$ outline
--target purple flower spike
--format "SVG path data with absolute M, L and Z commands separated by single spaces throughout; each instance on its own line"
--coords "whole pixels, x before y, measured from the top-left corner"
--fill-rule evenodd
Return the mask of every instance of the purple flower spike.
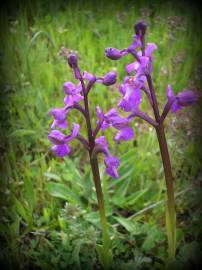
M 52 129 L 56 127 L 62 128 L 63 129 L 67 128 L 67 124 L 66 117 L 69 111 L 68 109 L 62 108 L 64 109 L 54 108 L 56 109 L 52 109 L 49 113 L 51 115 L 53 115 L 54 119 L 53 124 L 52 122 L 51 129 Z
M 107 174 L 113 178 L 118 178 L 119 176 L 117 171 L 117 167 L 118 169 L 120 162 L 119 164 L 119 160 L 115 157 L 111 156 L 106 156 L 104 162 L 105 160 L 106 169 L 107 170 L 105 170 Z
M 122 51 L 115 48 L 108 47 L 110 48 L 106 48 L 105 51 L 105 55 L 112 60 L 117 60 L 124 56 L 124 55 L 129 54 L 124 50 Z

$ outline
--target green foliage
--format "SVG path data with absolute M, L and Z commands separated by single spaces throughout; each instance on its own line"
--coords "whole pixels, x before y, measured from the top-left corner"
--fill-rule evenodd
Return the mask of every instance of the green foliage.
M 8 269 L 100 269 L 96 255 L 96 244 L 100 244 L 101 236 L 96 196 L 88 161 L 88 157 L 78 142 L 72 142 L 72 156 L 61 159 L 52 156 L 47 137 L 51 120 L 47 114 L 51 107 L 62 106 L 63 95 L 62 86 L 65 81 L 74 80 L 72 73 L 58 54 L 61 46 L 78 51 L 81 69 L 89 71 L 99 76 L 113 69 L 118 71 L 118 83 L 125 77 L 124 65 L 131 60 L 129 56 L 122 61 L 114 62 L 104 57 L 104 48 L 111 46 L 124 49 L 131 41 L 134 21 L 142 17 L 147 21 L 149 27 L 147 41 L 154 42 L 159 46 L 155 53 L 154 74 L 154 83 L 161 110 L 165 101 L 165 87 L 170 82 L 175 92 L 187 87 L 200 89 L 200 68 L 202 43 L 200 37 L 200 17 L 194 8 L 176 3 L 174 9 L 170 3 L 155 3 L 123 1 L 99 2 L 96 6 L 93 1 L 69 1 L 65 4 L 58 1 L 32 2 L 28 0 L 26 5 L 14 6 L 1 17 L 2 34 L 0 47 L 1 51 L 1 93 L 0 106 L 1 128 L 0 141 L 1 161 L 1 202 L 0 229 L 2 244 L 0 259 Z M 120 178 L 112 181 L 105 175 L 102 157 L 100 157 L 100 169 L 114 257 L 114 269 L 163 269 L 166 257 L 165 218 L 165 186 L 159 150 L 155 132 L 145 124 L 136 119 L 134 126 L 136 141 L 116 145 L 109 130 L 106 134 L 112 152 L 120 157 L 121 165 L 119 170 Z M 201 211 L 198 206 L 202 203 L 199 191 L 201 183 L 200 168 L 201 164 L 200 137 L 194 129 L 198 124 L 196 113 L 189 109 L 166 121 L 166 128 L 173 169 L 176 193 L 181 195 L 176 197 L 177 219 L 177 253 L 176 270 L 183 266 L 198 267 L 199 263 L 197 259 L 201 253 Z M 100 85 L 94 88 L 90 94 L 92 117 L 95 125 L 95 107 L 99 104 L 105 112 L 117 104 L 120 97 L 116 85 L 108 89 Z M 79 122 L 84 135 L 85 127 L 82 116 L 78 116 L 75 112 L 70 112 L 68 123 L 70 127 L 72 122 Z M 143 101 L 141 109 L 152 115 L 147 103 Z

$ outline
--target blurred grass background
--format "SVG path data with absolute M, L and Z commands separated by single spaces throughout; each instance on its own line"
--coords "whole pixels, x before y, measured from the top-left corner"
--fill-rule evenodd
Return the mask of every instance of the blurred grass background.
M 104 49 L 109 46 L 120 48 L 128 47 L 132 40 L 134 22 L 143 18 L 148 24 L 147 42 L 155 42 L 158 47 L 155 56 L 153 78 L 161 110 L 166 100 L 165 89 L 169 82 L 176 93 L 186 88 L 191 88 L 200 93 L 201 89 L 202 54 L 201 21 L 198 8 L 189 2 L 181 3 L 158 1 L 153 2 L 141 1 L 101 1 L 97 4 L 93 1 L 34 1 L 21 1 L 1 8 L 1 75 L 0 79 L 1 87 L 0 113 L 1 127 L 0 141 L 1 163 L 1 205 L 0 226 L 2 249 L 0 260 L 9 269 L 100 269 L 95 250 L 95 242 L 100 239 L 99 221 L 96 210 L 96 196 L 92 182 L 87 153 L 76 142 L 72 143 L 72 155 L 61 160 L 51 154 L 48 136 L 51 120 L 47 113 L 51 108 L 62 106 L 64 96 L 62 86 L 65 81 L 74 80 L 72 72 L 59 55 L 59 50 L 63 46 L 71 50 L 78 51 L 80 68 L 100 76 L 113 69 L 118 70 L 118 84 L 108 88 L 98 85 L 90 92 L 90 107 L 95 124 L 95 106 L 100 105 L 105 112 L 111 108 L 116 106 L 120 98 L 117 88 L 125 76 L 125 64 L 133 61 L 129 56 L 120 61 L 111 61 L 104 56 Z M 136 141 L 117 145 L 113 142 L 111 130 L 106 135 L 110 145 L 111 152 L 121 159 L 120 178 L 115 181 L 106 177 L 102 158 L 100 158 L 100 167 L 115 257 L 115 269 L 159 269 L 163 267 L 166 257 L 166 240 L 164 224 L 164 211 L 165 189 L 163 171 L 155 131 L 146 124 L 137 119 L 134 123 Z M 201 193 L 201 161 L 200 106 L 196 106 L 170 116 L 166 123 L 167 136 L 172 162 L 175 182 L 178 229 L 178 250 L 176 269 L 189 264 L 197 266 L 201 249 Z M 68 123 L 79 122 L 85 135 L 85 126 L 81 117 L 74 111 L 69 115 Z M 144 101 L 141 106 L 142 110 L 151 114 L 148 104 Z

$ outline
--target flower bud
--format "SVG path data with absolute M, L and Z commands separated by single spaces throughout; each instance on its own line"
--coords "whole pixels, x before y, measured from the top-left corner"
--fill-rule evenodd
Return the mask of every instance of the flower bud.
M 116 81 L 117 76 L 117 72 L 113 71 L 112 71 L 108 73 L 103 77 L 103 79 L 102 83 L 107 86 L 114 84 Z
M 190 90 L 186 90 L 182 92 L 181 92 L 176 96 L 177 102 L 180 106 L 189 106 L 195 103 L 197 100 L 198 99 L 197 96 L 194 91 Z
M 105 51 L 105 55 L 109 58 L 113 60 L 117 60 L 121 58 L 123 56 L 120 50 L 117 50 L 119 49 L 108 47 L 110 48 L 106 48 Z
M 137 22 L 134 26 L 134 28 L 136 35 L 141 36 L 145 35 L 146 31 L 147 25 L 144 21 L 141 21 Z
M 72 55 L 71 53 L 68 57 L 68 63 L 71 68 L 75 67 L 76 65 L 77 67 L 77 62 L 78 58 L 77 60 L 77 55 L 72 53 Z

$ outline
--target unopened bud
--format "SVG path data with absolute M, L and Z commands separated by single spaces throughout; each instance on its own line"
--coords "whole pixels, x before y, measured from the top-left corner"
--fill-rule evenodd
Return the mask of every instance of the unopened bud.
M 71 65 L 69 66 L 73 68 L 73 67 L 77 66 L 77 55 L 72 53 L 72 55 L 71 53 L 68 57 L 68 64 Z
M 136 35 L 141 36 L 145 35 L 146 31 L 147 25 L 144 21 L 141 21 L 137 22 L 134 26 L 134 28 Z

